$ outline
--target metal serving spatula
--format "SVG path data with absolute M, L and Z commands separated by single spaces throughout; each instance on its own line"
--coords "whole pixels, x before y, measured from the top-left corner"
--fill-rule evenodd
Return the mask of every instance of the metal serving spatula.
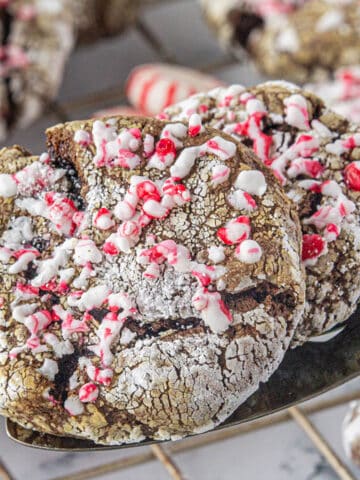
M 229 427 L 256 419 L 276 412 L 316 396 L 352 379 L 360 374 L 360 307 L 346 323 L 346 327 L 334 338 L 324 343 L 316 342 L 310 342 L 294 350 L 288 351 L 280 367 L 266 384 L 262 384 L 258 391 L 254 394 L 243 404 L 221 425 L 217 429 Z M 63 451 L 96 451 L 125 448 L 159 442 L 147 441 L 135 444 L 116 446 L 108 446 L 96 445 L 90 441 L 65 437 L 59 437 L 27 430 L 19 426 L 11 420 L 7 420 L 7 435 L 12 439 L 24 445 L 43 449 Z

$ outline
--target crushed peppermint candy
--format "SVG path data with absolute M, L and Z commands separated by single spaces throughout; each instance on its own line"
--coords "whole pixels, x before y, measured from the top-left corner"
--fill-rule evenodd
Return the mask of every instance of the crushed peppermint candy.
M 249 217 L 245 216 L 240 216 L 235 219 L 231 220 L 223 227 L 218 230 L 217 235 L 220 240 L 227 245 L 237 244 L 249 238 L 251 230 L 250 221 Z
M 341 156 L 360 146 L 360 133 L 356 132 L 340 138 L 318 118 L 314 118 L 314 110 L 310 107 L 313 100 L 308 97 L 306 93 L 294 85 L 282 82 L 270 82 L 248 90 L 239 84 L 215 89 L 205 94 L 198 94 L 167 109 L 165 113 L 168 118 L 174 121 L 180 120 L 184 121 L 196 114 L 202 118 L 202 122 L 223 131 L 237 139 L 251 141 L 253 149 L 265 165 L 269 166 L 282 185 L 287 188 L 292 199 L 301 203 L 304 199 L 301 189 L 321 195 L 317 210 L 301 219 L 306 233 L 307 225 L 313 225 L 324 243 L 330 243 L 336 241 L 345 222 L 349 220 L 355 211 L 355 204 L 350 200 L 346 189 L 356 192 L 360 190 L 360 162 L 356 160 L 346 164 L 342 172 L 343 182 L 332 172 L 331 155 Z M 257 208 L 257 197 L 266 193 L 266 182 L 262 171 L 240 171 L 234 186 L 228 194 L 227 200 L 234 209 L 250 213 Z M 231 232 L 240 227 L 233 223 L 218 230 L 218 236 L 224 244 L 240 243 L 238 238 Z M 269 110 L 270 102 L 265 101 L 277 87 L 284 92 L 279 98 L 283 105 L 283 114 Z M 358 92 L 358 72 L 354 70 L 354 74 L 349 73 L 349 89 L 353 89 L 353 93 Z M 345 68 L 343 82 L 346 96 L 347 72 Z M 311 257 L 311 264 L 315 264 L 319 255 Z M 263 96 L 267 89 L 270 93 Z M 295 184 L 297 191 L 292 190 Z M 328 178 L 332 173 L 334 178 Z M 310 264 L 309 258 L 305 263 Z M 325 245 L 321 252 L 326 250 Z

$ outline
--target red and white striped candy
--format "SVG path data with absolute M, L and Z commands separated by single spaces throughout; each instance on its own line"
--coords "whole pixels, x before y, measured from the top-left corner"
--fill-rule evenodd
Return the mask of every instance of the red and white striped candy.
M 350 189 L 356 191 L 360 191 L 360 162 L 358 161 L 354 161 L 347 165 L 344 170 L 344 178 L 347 185 Z
M 230 245 L 237 244 L 249 238 L 251 230 L 250 223 L 250 219 L 245 216 L 240 216 L 235 219 L 228 221 L 225 226 L 220 228 L 217 233 L 218 238 L 225 244 Z
M 204 322 L 214 333 L 221 333 L 227 329 L 232 322 L 232 317 L 230 312 L 225 305 L 221 298 L 221 295 L 217 292 L 210 292 L 205 286 L 196 291 L 192 299 L 192 303 L 195 310 L 199 311 Z
M 318 178 L 324 170 L 325 167 L 318 160 L 314 158 L 310 159 L 311 158 L 306 158 L 298 157 L 291 162 L 290 166 L 287 171 L 288 178 L 294 178 L 301 175 L 306 175 L 312 178 Z
M 230 173 L 230 168 L 223 164 L 216 164 L 212 169 L 211 178 L 211 182 L 213 186 L 216 186 L 220 184 L 225 182 L 228 178 Z
M 81 402 L 86 403 L 90 403 L 96 401 L 97 398 L 99 394 L 99 390 L 97 386 L 95 384 L 91 383 L 87 383 L 80 388 L 79 393 L 79 398 Z
M 215 78 L 187 68 L 164 64 L 145 64 L 137 67 L 131 72 L 126 84 L 126 93 L 130 104 L 135 108 L 147 115 L 156 115 L 163 111 L 166 107 L 187 98 L 195 93 L 203 91 L 207 91 L 221 85 L 221 82 Z
M 143 276 L 149 279 L 155 279 L 159 277 L 160 275 L 160 268 L 158 264 L 156 263 L 150 263 L 146 269 L 143 274 Z
M 309 114 L 306 100 L 303 96 L 298 94 L 294 94 L 284 100 L 286 107 L 286 114 L 285 121 L 290 125 L 301 130 L 309 130 L 310 126 L 309 118 Z
M 232 207 L 238 210 L 242 210 L 251 211 L 255 210 L 257 207 L 256 201 L 254 199 L 250 194 L 240 189 L 238 189 L 233 192 L 229 194 L 228 199 L 229 202 Z
M 112 215 L 110 211 L 106 208 L 100 208 L 96 214 L 93 221 L 95 227 L 96 227 L 101 230 L 107 230 L 113 227 L 115 224 L 114 220 L 112 219 Z
M 336 240 L 340 233 L 340 227 L 334 224 L 330 223 L 325 228 L 323 234 L 324 237 L 327 242 L 331 242 Z

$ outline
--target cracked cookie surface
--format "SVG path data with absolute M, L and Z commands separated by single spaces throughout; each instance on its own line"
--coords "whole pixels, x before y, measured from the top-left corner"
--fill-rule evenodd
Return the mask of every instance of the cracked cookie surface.
M 298 327 L 295 336 L 295 343 L 306 341 L 310 336 L 322 333 L 338 323 L 345 321 L 355 309 L 360 293 L 359 283 L 360 279 L 359 208 L 359 154 L 360 137 L 356 126 L 344 118 L 327 109 L 318 97 L 291 84 L 283 82 L 269 82 L 252 88 L 247 89 L 239 85 L 214 90 L 206 94 L 196 95 L 166 110 L 163 117 L 175 120 L 185 120 L 195 114 L 202 116 L 203 122 L 229 134 L 252 148 L 265 164 L 271 168 L 285 188 L 289 197 L 297 204 L 303 233 L 303 243 L 302 260 L 306 267 L 307 285 L 305 314 Z
M 19 148 L 1 151 L 0 191 L 3 205 L 1 220 L 1 273 L 3 278 L 2 319 L 0 330 L 0 411 L 26 427 L 49 433 L 87 438 L 105 444 L 140 441 L 145 438 L 169 439 L 207 430 L 220 423 L 278 368 L 304 308 L 304 278 L 300 263 L 300 229 L 295 210 L 272 175 L 247 148 L 222 133 L 202 127 L 199 123 L 168 123 L 150 119 L 121 117 L 109 120 L 76 122 L 55 126 L 47 131 L 49 158 L 46 154 L 34 162 Z M 247 212 L 240 212 L 232 197 L 248 202 Z

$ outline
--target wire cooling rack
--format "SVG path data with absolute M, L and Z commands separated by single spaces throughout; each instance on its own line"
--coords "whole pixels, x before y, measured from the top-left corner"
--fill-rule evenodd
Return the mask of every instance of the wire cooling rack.
M 318 412 L 322 412 L 343 405 L 360 398 L 360 390 L 354 393 L 339 395 L 327 400 L 319 400 L 315 403 L 290 408 L 283 412 L 248 423 L 227 429 L 189 438 L 178 442 L 165 444 L 165 446 L 152 445 L 138 453 L 131 454 L 118 460 L 106 463 L 90 468 L 85 468 L 74 473 L 52 478 L 48 480 L 81 480 L 94 479 L 108 474 L 123 472 L 127 469 L 154 461 L 160 462 L 168 473 L 169 477 L 175 480 L 191 480 L 182 471 L 181 465 L 177 463 L 174 457 L 178 453 L 196 449 L 262 429 L 290 420 L 294 421 L 306 434 L 316 448 L 326 460 L 336 475 L 343 480 L 357 480 L 354 476 L 310 420 L 309 415 Z M 94 111 L 102 109 L 106 105 L 115 105 L 126 104 L 124 84 L 108 87 L 64 101 L 55 101 L 47 107 L 47 111 L 57 121 L 62 122 L 74 119 L 79 111 Z M 176 52 L 169 50 L 167 45 L 143 19 L 139 19 L 133 27 L 150 49 L 154 51 L 160 60 L 169 63 L 178 64 L 182 63 L 177 59 Z M 215 74 L 222 69 L 238 65 L 239 59 L 236 52 L 227 52 L 215 59 L 207 59 L 197 67 L 199 71 Z M 5 464 L 0 462 L 0 480 L 16 480 L 11 474 Z M 178 0 L 167 0 L 168 3 L 178 3 L 179 9 L 184 1 Z M 166 3 L 166 0 L 160 0 L 161 3 Z

